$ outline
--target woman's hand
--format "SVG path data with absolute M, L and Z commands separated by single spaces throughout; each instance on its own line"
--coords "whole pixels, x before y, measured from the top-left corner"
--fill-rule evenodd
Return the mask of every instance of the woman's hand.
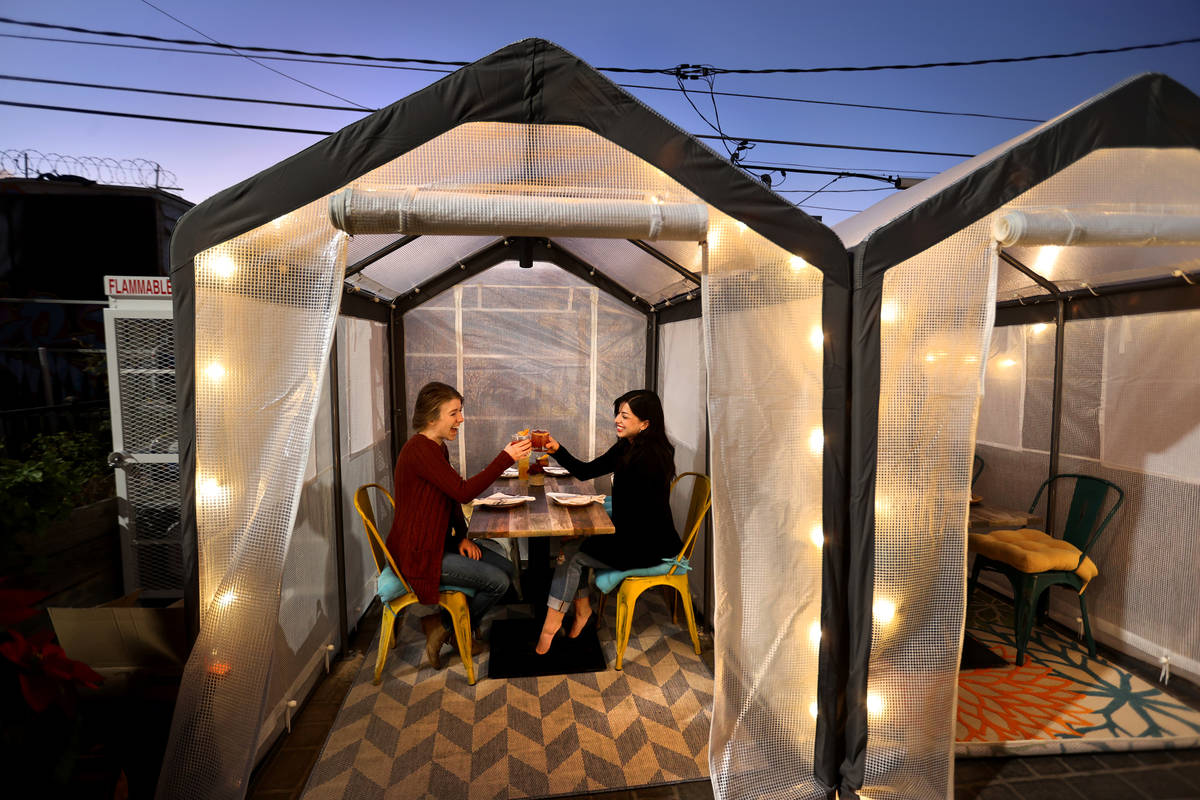
M 547 434 L 546 438 L 545 451 L 550 454 L 555 454 L 561 445 L 554 439 L 552 435 Z
M 523 457 L 527 457 L 530 453 L 532 448 L 531 440 L 527 439 L 523 439 L 516 442 L 510 442 L 507 446 L 503 448 L 503 452 L 507 453 L 512 458 L 514 462 Z
M 474 560 L 480 560 L 482 555 L 479 546 L 468 539 L 463 539 L 460 543 L 458 550 L 459 554 Z

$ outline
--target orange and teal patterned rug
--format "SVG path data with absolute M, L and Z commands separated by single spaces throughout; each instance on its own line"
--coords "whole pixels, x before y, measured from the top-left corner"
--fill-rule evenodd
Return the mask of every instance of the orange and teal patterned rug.
M 966 628 L 977 640 L 1006 659 L 1007 667 L 960 671 L 955 752 L 960 756 L 1029 755 L 1059 753 L 1200 747 L 1200 713 L 1164 691 L 1162 685 L 1146 681 L 1100 658 L 1088 658 L 1085 644 L 1044 625 L 1033 628 L 1024 667 L 1015 666 L 1016 649 L 1010 604 L 988 592 L 978 590 L 970 599 Z

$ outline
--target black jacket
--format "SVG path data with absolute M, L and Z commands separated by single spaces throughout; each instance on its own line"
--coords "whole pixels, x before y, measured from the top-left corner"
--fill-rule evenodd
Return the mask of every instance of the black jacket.
M 614 535 L 601 535 L 588 538 L 581 547 L 583 551 L 616 569 L 625 570 L 659 565 L 662 559 L 677 556 L 682 544 L 675 529 L 669 504 L 670 483 L 674 473 L 673 461 L 668 451 L 646 446 L 636 446 L 620 438 L 608 451 L 590 462 L 579 461 L 561 445 L 553 457 L 576 478 L 587 480 L 609 473 L 613 474 L 612 517 L 616 531 Z

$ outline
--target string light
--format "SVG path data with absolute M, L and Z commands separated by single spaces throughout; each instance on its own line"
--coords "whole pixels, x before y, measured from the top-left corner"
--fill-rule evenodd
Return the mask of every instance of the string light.
M 208 380 L 215 382 L 220 382 L 226 377 L 227 371 L 219 362 L 214 361 L 205 368 L 204 373 Z
M 1062 246 L 1052 245 L 1041 247 L 1033 265 L 1034 270 L 1046 278 L 1051 278 L 1057 260 L 1062 249 Z
M 884 707 L 884 700 L 876 693 L 869 693 L 867 697 L 867 709 L 869 713 L 877 715 L 883 711 Z
M 815 621 L 810 625 L 809 636 L 810 641 L 814 647 L 819 647 L 822 636 L 821 626 L 819 621 Z
M 897 304 L 893 301 L 886 301 L 882 303 L 880 315 L 881 321 L 885 323 L 891 323 L 895 321 L 898 315 Z
M 821 351 L 824 343 L 824 333 L 820 326 L 815 326 L 810 333 L 810 343 L 814 350 Z
M 1016 360 L 1011 358 L 1007 358 L 1000 361 L 999 364 L 1002 367 L 1007 368 L 1011 368 L 1017 364 Z
M 789 261 L 789 267 L 793 273 L 800 273 L 811 265 L 803 258 L 799 256 L 792 256 Z
M 875 621 L 880 624 L 886 625 L 893 621 L 896 611 L 895 603 L 886 599 L 880 599 L 875 601 L 873 608 L 873 613 Z
M 818 523 L 813 526 L 810 532 L 810 541 L 818 548 L 823 548 L 824 538 L 822 525 Z
M 1032 326 L 1032 331 L 1035 335 L 1041 333 L 1047 329 L 1048 325 L 1045 323 L 1038 323 Z
M 823 429 L 818 427 L 812 430 L 809 437 L 809 447 L 811 452 L 815 455 L 823 452 L 824 437 L 823 436 Z
M 226 607 L 232 603 L 237 599 L 237 595 L 232 591 L 227 591 L 217 599 L 217 605 L 222 608 Z
M 201 262 L 202 267 L 215 276 L 224 279 L 231 277 L 236 271 L 237 267 L 236 262 L 228 255 L 224 253 L 216 253 L 214 254 L 201 254 L 197 260 Z
M 818 716 L 818 705 L 816 701 L 813 701 L 809 707 L 809 712 L 811 717 L 815 720 Z

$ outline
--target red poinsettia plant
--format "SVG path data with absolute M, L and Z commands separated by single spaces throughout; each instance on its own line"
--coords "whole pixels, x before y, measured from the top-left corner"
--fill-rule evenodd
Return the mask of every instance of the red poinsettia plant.
M 45 594 L 33 591 L 5 588 L 0 584 L 0 657 L 11 663 L 10 671 L 15 673 L 22 697 L 30 710 L 39 714 L 55 704 L 69 716 L 74 714 L 77 688 L 97 688 L 104 678 L 82 662 L 70 659 L 59 645 L 53 642 L 54 634 L 48 630 L 40 630 L 25 636 L 14 627 L 40 612 L 34 606 Z M 12 690 L 0 685 L 0 692 Z

